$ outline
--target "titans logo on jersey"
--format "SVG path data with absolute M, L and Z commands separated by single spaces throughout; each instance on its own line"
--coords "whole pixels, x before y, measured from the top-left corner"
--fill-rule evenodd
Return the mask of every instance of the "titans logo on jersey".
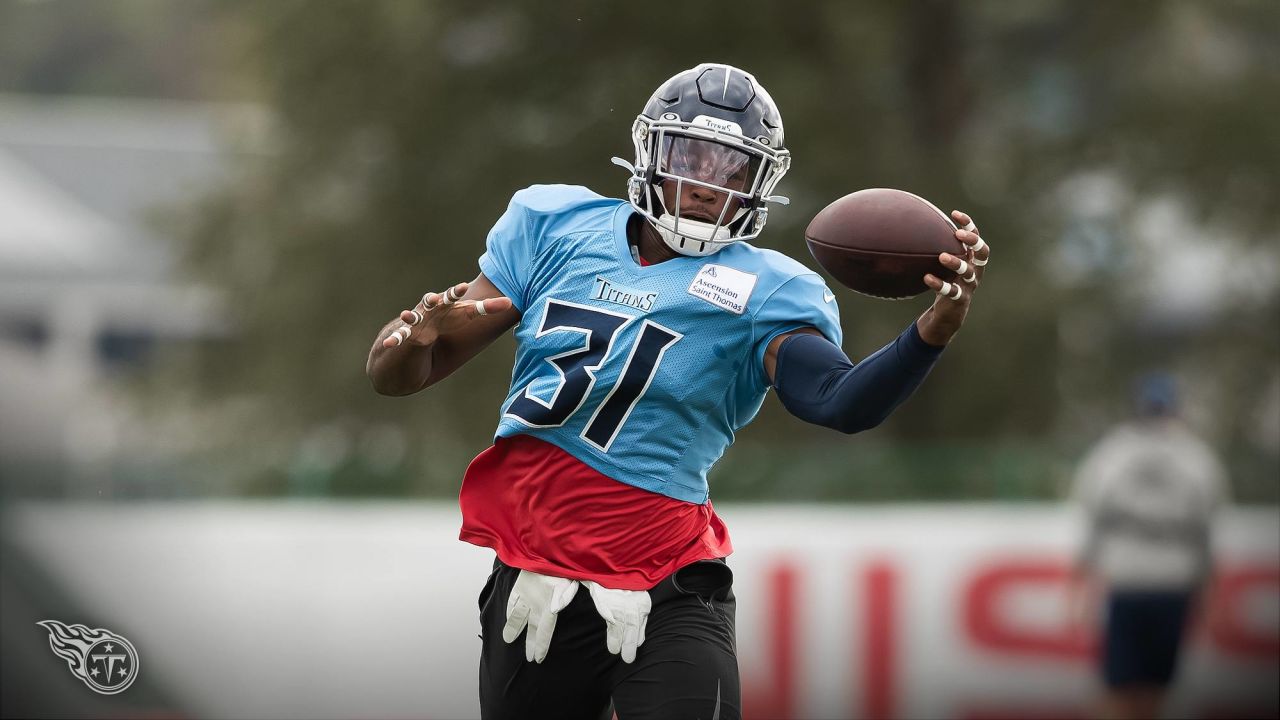
M 518 346 L 510 389 L 496 435 L 529 434 L 556 445 L 603 474 L 627 484 L 688 502 L 703 503 L 708 499 L 706 473 L 733 440 L 735 432 L 756 416 L 769 387 L 762 360 L 768 343 L 780 333 L 811 325 L 837 345 L 842 340 L 836 303 L 819 276 L 786 256 L 739 242 L 709 257 L 680 257 L 645 267 L 633 260 L 625 230 L 633 209 L 623 200 L 605 198 L 579 186 L 549 185 L 519 191 L 490 233 L 479 268 L 523 313 L 516 332 Z

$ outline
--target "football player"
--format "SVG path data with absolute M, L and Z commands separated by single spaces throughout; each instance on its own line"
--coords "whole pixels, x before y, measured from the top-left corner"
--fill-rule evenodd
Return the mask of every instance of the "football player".
M 578 185 L 540 185 L 518 191 L 489 233 L 476 279 L 430 294 L 383 328 L 369 353 L 367 371 L 378 393 L 401 396 L 430 388 L 514 326 L 518 351 L 493 445 L 474 459 L 462 480 L 463 540 L 495 550 L 495 565 L 481 596 L 480 702 L 484 718 L 596 718 L 613 702 L 620 718 L 741 717 L 729 535 L 709 500 L 707 472 L 758 410 L 771 386 L 789 412 L 804 420 L 852 434 L 876 426 L 919 385 L 963 321 L 991 252 L 966 214 L 954 212 L 966 257 L 941 254 L 941 263 L 959 274 L 954 284 L 925 276 L 936 297 L 931 307 L 890 343 L 855 366 L 842 351 L 836 300 L 819 275 L 782 254 L 749 244 L 764 229 L 775 190 L 791 164 L 778 107 L 753 76 L 729 65 L 703 64 L 673 76 L 654 93 L 633 125 L 634 163 L 613 159 L 631 172 L 625 200 L 606 198 Z

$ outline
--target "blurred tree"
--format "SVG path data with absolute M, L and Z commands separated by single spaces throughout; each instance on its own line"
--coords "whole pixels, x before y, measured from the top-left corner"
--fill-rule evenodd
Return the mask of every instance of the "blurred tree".
M 789 454 L 731 450 L 715 482 L 732 496 L 885 497 L 900 492 L 891 482 L 918 444 L 949 449 L 951 489 L 913 486 L 919 496 L 951 496 L 953 489 L 1045 496 L 1066 459 L 1111 420 L 1132 371 L 1162 364 L 1206 382 L 1220 441 L 1270 498 L 1279 461 L 1249 434 L 1258 388 L 1278 377 L 1280 303 L 1276 279 L 1280 144 L 1277 30 L 1280 3 L 917 1 L 687 4 L 666 11 L 638 4 L 301 1 L 219 6 L 211 19 L 248 52 L 234 87 L 251 88 L 276 115 L 278 147 L 198 208 L 186 266 L 227 289 L 240 333 L 174 375 L 206 406 L 248 398 L 266 413 L 234 426 L 226 443 L 308 448 L 344 446 L 345 459 L 326 464 L 364 473 L 362 428 L 390 423 L 407 431 L 399 473 L 379 469 L 379 492 L 452 491 L 468 454 L 488 440 L 508 378 L 512 346 L 507 338 L 441 386 L 408 400 L 373 395 L 361 370 L 376 329 L 427 290 L 474 276 L 485 233 L 515 190 L 535 182 L 581 183 L 607 195 L 621 195 L 625 178 L 607 158 L 631 153 L 626 131 L 654 86 L 678 70 L 708 59 L 736 64 L 755 73 L 782 106 L 795 165 L 782 188 L 794 205 L 775 212 L 763 242 L 811 265 L 801 231 L 814 212 L 838 196 L 866 186 L 901 187 L 975 216 L 995 246 L 995 262 L 969 324 L 923 389 L 878 432 L 848 440 L 795 422 L 772 401 L 744 437 L 763 448 L 780 444 L 823 457 L 821 487 L 796 487 L 782 470 Z M 1236 262 L 1189 272 L 1239 271 L 1219 285 L 1251 284 L 1198 317 L 1161 315 L 1164 297 L 1179 294 L 1155 273 L 1168 255 L 1208 244 Z M 845 293 L 841 298 L 848 353 L 859 357 L 884 343 L 926 306 L 928 298 L 892 304 Z M 299 491 L 295 461 L 277 460 L 255 480 L 259 492 Z M 1146 222 L 1162 201 L 1179 208 L 1181 225 Z M 69 52 L 7 51 L 64 60 Z
M 244 0 L 221 2 L 213 0 L 187 0 L 175 3 L 164 0 L 118 0 L 88 3 L 64 0 L 6 0 L 0 3 L 0 92 L 75 94 L 202 99 L 230 97 L 247 92 L 252 73 L 235 72 L 234 60 L 242 34 L 233 24 L 239 18 L 228 11 Z
M 1157 333 L 1124 295 L 1143 258 L 1110 257 L 1092 280 L 1055 283 L 1056 246 L 1074 223 L 1070 207 L 1053 207 L 1061 185 L 1080 173 L 1110 172 L 1134 201 L 1166 193 L 1245 239 L 1265 236 L 1277 213 L 1258 190 L 1276 189 L 1275 64 L 1275 50 L 1258 29 L 1276 21 L 1276 8 L 1261 3 L 1187 7 L 1178 3 L 1079 4 L 1066 2 L 957 4 L 952 2 L 747 4 L 728 16 L 720 7 L 685 7 L 669 17 L 644 7 L 581 2 L 534 8 L 518 5 L 292 2 L 246 7 L 256 34 L 265 99 L 280 117 L 281 151 L 209 206 L 202 232 L 194 237 L 191 265 L 232 289 L 244 335 L 223 358 L 226 381 L 275 398 L 286 429 L 336 417 L 358 423 L 393 418 L 414 429 L 415 448 L 479 445 L 492 425 L 505 385 L 510 346 L 488 353 L 437 390 L 409 401 L 375 397 L 359 371 L 374 330 L 422 291 L 474 275 L 485 232 L 512 191 L 533 182 L 579 182 L 611 195 L 623 188 L 607 157 L 628 152 L 625 129 L 654 86 L 676 70 L 710 58 L 748 67 L 773 89 L 787 120 L 796 167 L 788 182 L 797 205 L 777 214 L 766 243 L 807 261 L 800 230 L 813 211 L 842 193 L 865 186 L 899 186 L 974 213 L 993 236 L 999 259 L 970 326 L 923 391 L 873 439 L 1044 438 L 1059 430 L 1060 398 L 1081 394 L 1103 408 L 1130 370 L 1195 345 L 1185 356 L 1231 354 L 1251 378 L 1264 377 L 1277 356 L 1274 336 L 1243 347 L 1200 342 L 1223 334 L 1211 325 Z M 895 305 L 846 296 L 844 307 L 851 354 L 872 350 L 921 310 L 925 300 Z M 1103 363 L 1062 336 L 1062 317 L 1086 317 L 1103 332 Z M 815 433 L 771 407 L 746 436 L 773 441 Z M 1247 327 L 1275 319 L 1275 290 L 1248 315 L 1222 314 Z M 836 446 L 855 456 L 869 441 L 857 439 Z

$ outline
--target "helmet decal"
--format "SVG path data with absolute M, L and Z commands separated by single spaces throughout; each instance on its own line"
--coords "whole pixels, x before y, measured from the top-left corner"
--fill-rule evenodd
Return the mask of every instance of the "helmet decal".
M 693 119 L 691 124 L 696 127 L 704 127 L 715 131 L 729 133 L 739 136 L 743 134 L 740 126 L 731 120 L 721 120 L 704 115 L 700 115 Z

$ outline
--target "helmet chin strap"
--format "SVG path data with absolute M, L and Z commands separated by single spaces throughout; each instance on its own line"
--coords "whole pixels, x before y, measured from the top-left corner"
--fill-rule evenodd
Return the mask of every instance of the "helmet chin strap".
M 679 254 L 697 257 L 711 255 L 732 242 L 730 229 L 724 225 L 716 228 L 715 224 L 688 219 L 681 219 L 679 223 L 680 234 L 671 229 L 676 223 L 676 218 L 665 211 L 653 224 L 667 246 Z

